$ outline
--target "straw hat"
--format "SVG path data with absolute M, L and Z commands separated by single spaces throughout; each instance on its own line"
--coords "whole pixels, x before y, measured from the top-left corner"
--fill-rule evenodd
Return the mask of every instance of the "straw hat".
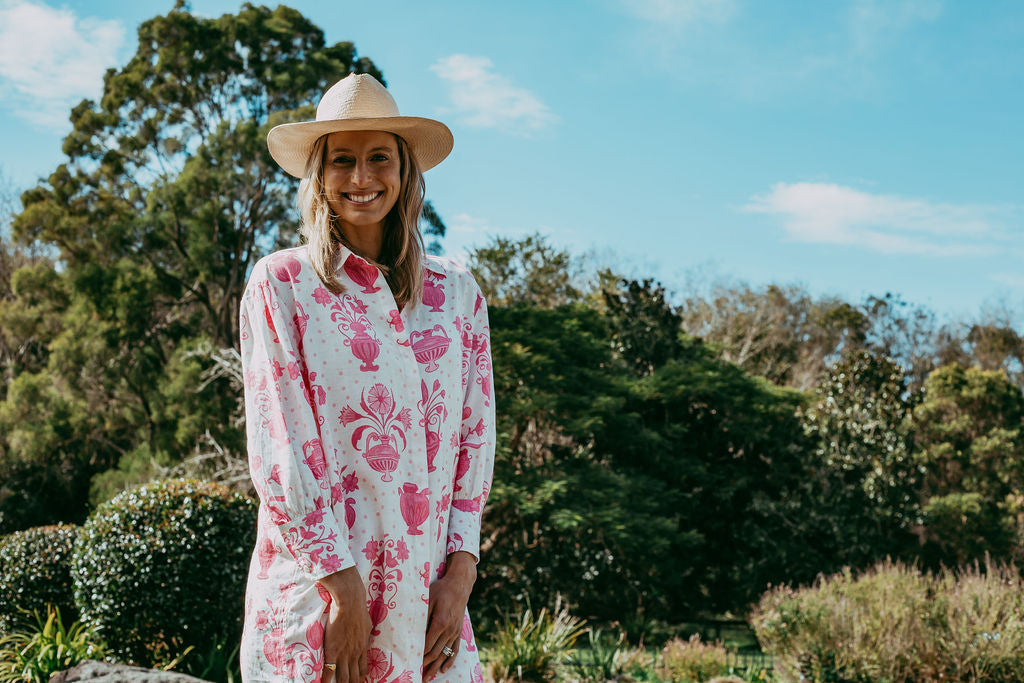
M 396 103 L 384 86 L 371 75 L 353 73 L 333 85 L 322 97 L 318 105 L 315 121 L 282 124 L 274 127 L 268 134 L 267 142 L 271 155 L 284 170 L 293 176 L 302 178 L 311 147 L 319 137 L 332 132 L 362 130 L 391 132 L 400 136 L 407 142 L 422 171 L 430 169 L 447 157 L 453 146 L 453 136 L 448 127 L 439 121 L 418 117 L 400 116 Z

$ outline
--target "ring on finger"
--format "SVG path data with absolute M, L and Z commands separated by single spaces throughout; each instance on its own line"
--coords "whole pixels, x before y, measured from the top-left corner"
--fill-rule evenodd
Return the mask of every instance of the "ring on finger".
M 333 663 L 325 663 L 323 667 L 332 671 L 336 671 L 337 665 Z
M 449 657 L 451 657 L 455 655 L 455 651 L 449 646 L 445 646 L 442 650 L 443 654 Z

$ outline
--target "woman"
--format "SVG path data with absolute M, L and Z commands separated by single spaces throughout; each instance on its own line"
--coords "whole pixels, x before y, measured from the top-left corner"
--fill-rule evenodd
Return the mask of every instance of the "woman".
M 250 471 L 260 499 L 258 533 L 247 585 L 241 660 L 244 681 L 483 681 L 466 604 L 477 572 L 481 515 L 490 486 L 494 447 L 494 408 L 487 308 L 471 273 L 452 260 L 424 254 L 418 226 L 423 199 L 422 173 L 444 159 L 453 147 L 451 132 L 437 120 L 400 116 L 391 95 L 370 75 L 353 74 L 335 84 L 320 101 L 315 121 L 276 126 L 267 137 L 272 156 L 288 172 L 300 178 L 299 201 L 305 245 L 270 254 L 256 262 L 242 298 L 240 321 Z

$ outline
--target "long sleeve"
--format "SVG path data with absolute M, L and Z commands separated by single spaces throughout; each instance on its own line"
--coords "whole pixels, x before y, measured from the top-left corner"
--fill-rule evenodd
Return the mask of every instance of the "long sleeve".
M 482 514 L 491 485 L 495 451 L 496 433 L 490 334 L 486 303 L 474 280 L 468 294 L 473 299 L 469 333 L 465 337 L 469 342 L 469 368 L 465 383 L 460 435 L 460 445 L 452 503 L 448 524 L 447 545 L 449 552 L 460 550 L 470 552 L 479 563 Z
M 309 373 L 304 357 L 302 344 L 305 325 L 301 309 L 296 313 L 289 284 L 283 287 L 283 296 L 279 298 L 265 264 L 259 262 L 255 267 L 244 292 L 239 314 L 241 354 L 244 384 L 247 441 L 250 472 L 266 516 L 278 529 L 285 545 L 301 569 L 314 580 L 355 565 L 347 539 L 331 507 L 331 488 L 321 437 L 317 406 L 324 403 L 323 390 Z

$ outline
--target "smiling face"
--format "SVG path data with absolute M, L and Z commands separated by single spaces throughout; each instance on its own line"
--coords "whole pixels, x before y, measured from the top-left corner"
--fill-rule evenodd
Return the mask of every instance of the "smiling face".
M 347 237 L 356 240 L 370 236 L 383 234 L 384 220 L 398 199 L 401 187 L 401 165 L 395 136 L 389 132 L 371 131 L 343 131 L 329 134 L 326 143 L 323 178 L 325 193 L 331 210 L 337 218 L 339 226 Z

